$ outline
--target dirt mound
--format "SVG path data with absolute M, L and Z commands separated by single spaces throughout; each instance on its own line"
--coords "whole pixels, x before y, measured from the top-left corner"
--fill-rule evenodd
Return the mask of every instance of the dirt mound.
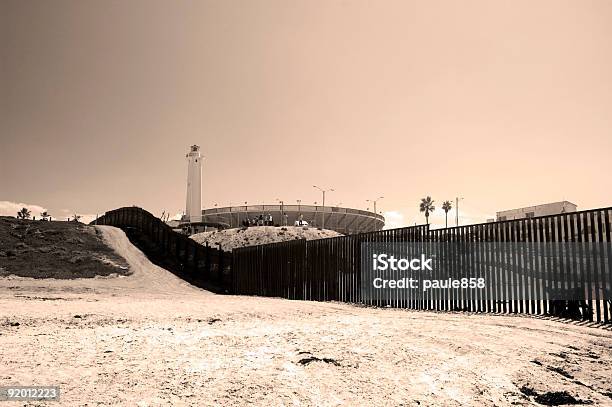
M 220 244 L 223 250 L 230 251 L 235 248 L 301 239 L 312 240 L 340 236 L 340 233 L 330 230 L 325 230 L 309 227 L 301 227 L 289 226 L 285 227 L 265 226 L 257 226 L 253 227 L 230 229 L 218 231 L 199 233 L 190 237 L 203 245 L 207 243 L 211 246 L 216 247 Z
M 21 277 L 66 279 L 83 278 L 91 278 L 97 276 L 107 276 L 112 274 L 125 275 L 130 274 L 125 260 L 121 257 L 103 241 L 99 231 L 94 227 L 75 222 L 43 221 L 19 220 L 9 217 L 0 217 L 0 276 L 12 275 Z

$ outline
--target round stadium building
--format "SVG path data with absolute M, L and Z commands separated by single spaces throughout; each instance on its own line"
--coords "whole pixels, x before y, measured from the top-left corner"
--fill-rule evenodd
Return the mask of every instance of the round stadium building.
M 202 210 L 202 223 L 220 229 L 236 228 L 244 225 L 247 220 L 252 224 L 261 220 L 265 221 L 271 218 L 272 225 L 285 226 L 291 226 L 298 225 L 299 221 L 311 227 L 319 227 L 336 231 L 343 234 L 351 234 L 382 230 L 386 221 L 382 215 L 367 211 L 342 207 L 306 205 L 289 205 L 279 204 L 263 205 L 248 205 L 210 208 Z

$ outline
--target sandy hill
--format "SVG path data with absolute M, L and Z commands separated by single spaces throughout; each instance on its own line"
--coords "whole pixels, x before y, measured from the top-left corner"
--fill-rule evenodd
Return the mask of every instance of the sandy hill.
M 300 239 L 312 240 L 340 236 L 340 233 L 330 230 L 322 230 L 315 228 L 289 226 L 285 227 L 264 226 L 254 226 L 256 227 L 230 229 L 218 231 L 201 233 L 192 235 L 191 238 L 202 244 L 208 243 L 211 246 L 216 247 L 221 244 L 222 249 L 228 251 L 237 248 L 256 245 L 286 241 Z
M 0 217 L 0 276 L 14 275 L 22 277 L 68 279 L 79 278 L 89 278 L 97 276 L 107 276 L 112 274 L 123 275 L 129 274 L 127 262 L 113 250 L 103 239 L 99 230 L 94 227 L 75 222 L 18 220 L 11 217 Z

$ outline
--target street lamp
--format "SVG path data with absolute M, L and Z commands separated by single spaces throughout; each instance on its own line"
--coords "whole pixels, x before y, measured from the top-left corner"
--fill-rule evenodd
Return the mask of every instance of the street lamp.
M 456 213 L 456 226 L 458 226 L 459 220 L 458 222 L 459 216 L 459 201 L 465 199 L 462 197 L 456 197 L 456 203 L 455 207 Z
M 325 209 L 325 193 L 328 192 L 332 192 L 336 191 L 332 188 L 328 189 L 324 189 L 318 186 L 314 185 L 313 186 L 314 188 L 319 189 L 322 193 L 322 224 L 321 228 L 324 229 L 325 215 L 324 213 Z
M 379 197 L 373 200 L 365 200 L 368 202 L 372 202 L 373 204 L 374 213 L 377 214 L 377 206 L 376 208 L 377 203 L 379 200 L 385 198 L 382 196 Z
M 247 201 L 244 202 L 245 206 L 245 216 L 246 216 L 245 220 L 248 221 L 249 217 L 248 210 L 248 206 Z M 240 217 L 239 213 L 239 209 L 238 212 L 238 225 L 240 225 L 239 217 Z
M 288 226 L 287 225 L 285 221 L 284 210 L 284 201 L 278 198 L 276 199 L 281 205 L 280 209 L 281 211 L 281 224 L 285 223 L 284 224 L 284 226 Z

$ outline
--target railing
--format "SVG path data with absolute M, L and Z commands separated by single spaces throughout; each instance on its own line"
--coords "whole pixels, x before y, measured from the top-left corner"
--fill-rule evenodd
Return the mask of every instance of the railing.
M 118 227 L 124 230 L 128 236 L 151 260 L 160 264 L 182 278 L 189 281 L 195 285 L 217 292 L 228 292 L 232 284 L 231 279 L 232 253 L 202 245 L 182 234 L 174 231 L 161 220 L 145 210 L 137 207 L 124 207 L 107 212 L 93 223 L 101 225 L 109 225 Z

